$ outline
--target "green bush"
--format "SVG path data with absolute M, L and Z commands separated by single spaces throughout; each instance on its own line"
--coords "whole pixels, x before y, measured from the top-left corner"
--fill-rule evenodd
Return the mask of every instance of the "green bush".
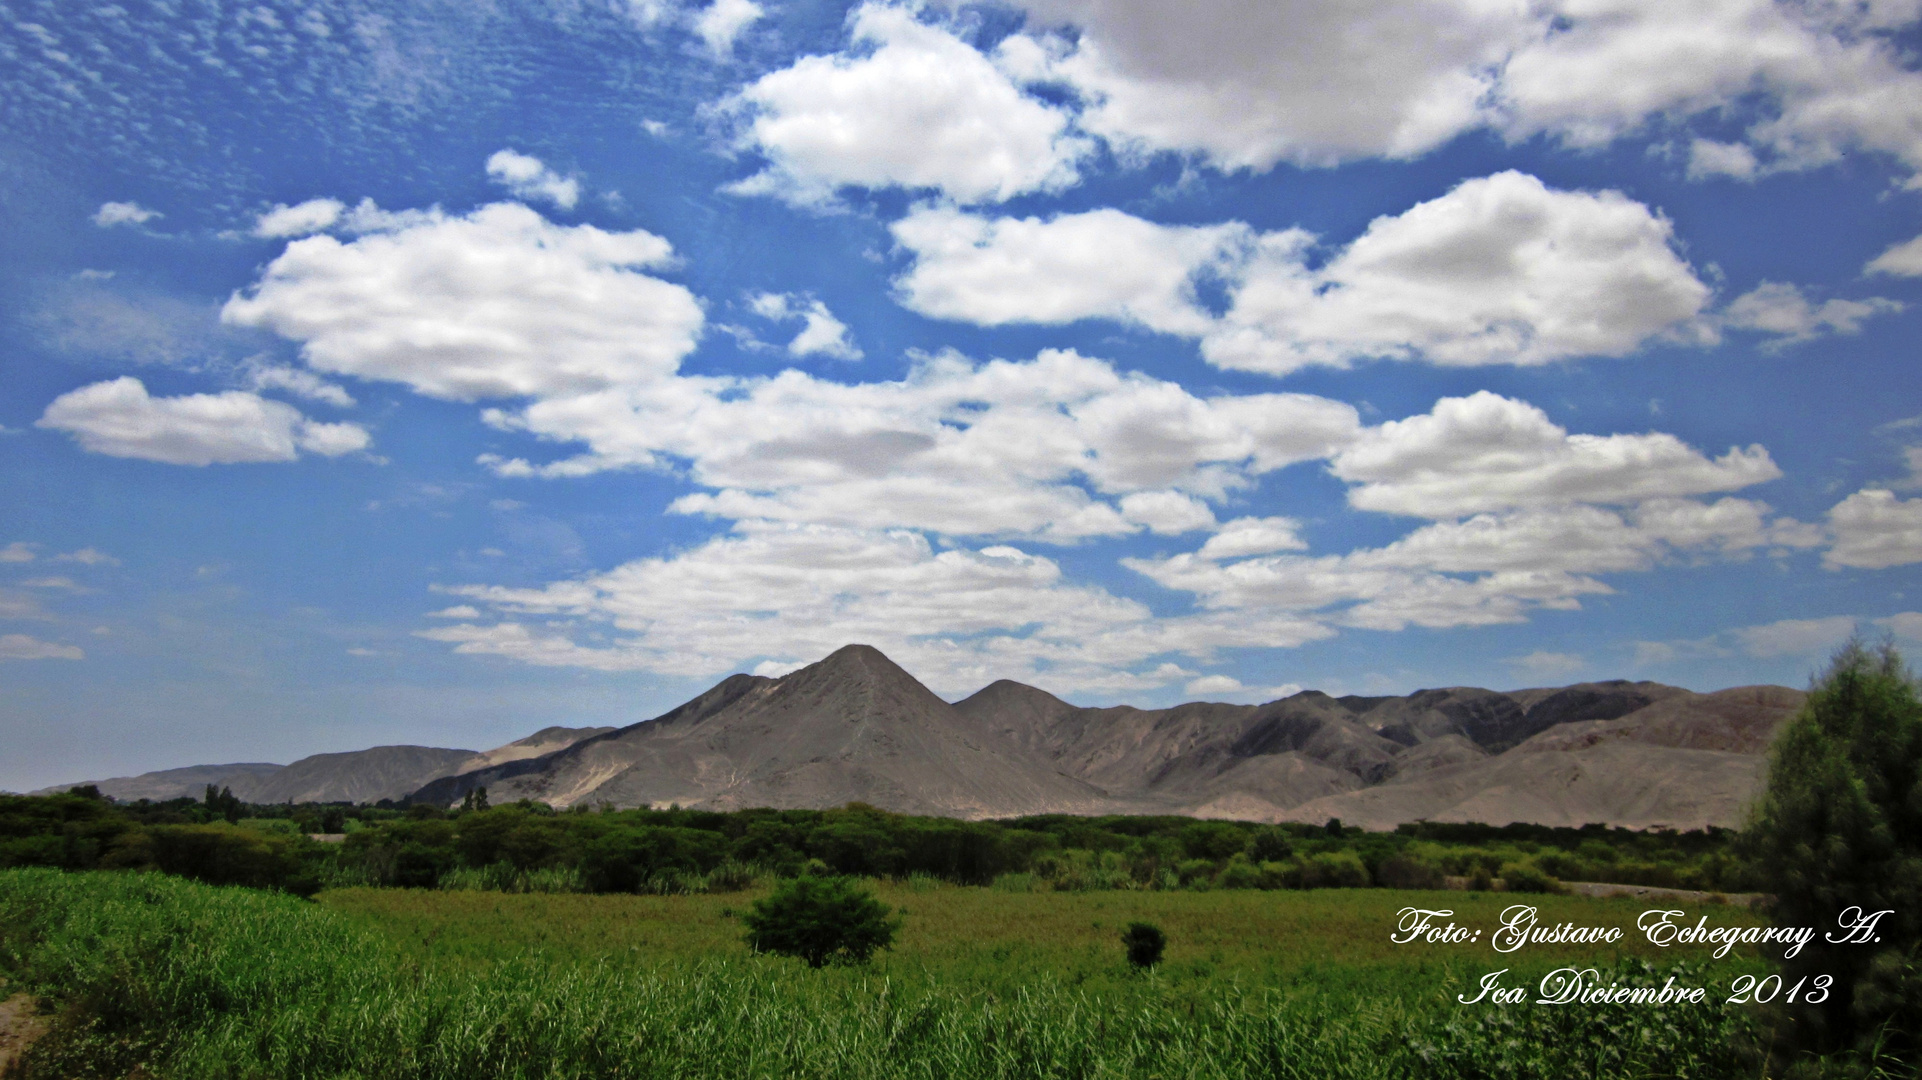
M 1530 861 L 1505 863 L 1501 869 L 1500 876 L 1508 891 L 1530 893 L 1558 893 L 1563 891 L 1560 882 Z
M 1355 853 L 1348 851 L 1318 853 L 1304 861 L 1302 872 L 1302 887 L 1307 888 L 1360 888 L 1369 886 L 1370 878 L 1366 867 Z
M 742 920 L 748 931 L 744 939 L 752 950 L 799 957 L 816 969 L 830 962 L 859 964 L 866 962 L 875 951 L 889 947 L 900 924 L 899 917 L 890 917 L 890 910 L 846 877 L 801 877 L 782 883 L 769 897 L 755 902 Z

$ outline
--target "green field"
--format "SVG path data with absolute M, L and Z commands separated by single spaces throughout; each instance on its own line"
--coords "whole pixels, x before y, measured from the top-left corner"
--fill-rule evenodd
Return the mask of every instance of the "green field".
M 798 961 L 747 953 L 736 913 L 757 894 L 656 897 L 353 889 L 324 892 L 316 902 L 153 875 L 0 871 L 0 969 L 63 1011 L 29 1063 L 28 1077 L 127 1076 L 136 1066 L 157 1077 L 1234 1077 L 1759 1076 L 1741 1049 L 1749 1017 L 1727 1008 L 1457 1006 L 1452 997 L 1484 971 L 1513 966 L 1519 981 L 1566 962 L 1596 963 L 1641 982 L 1662 980 L 1628 949 L 1529 947 L 1514 962 L 1483 946 L 1393 945 L 1386 940 L 1399 908 L 1411 904 L 1452 908 L 1470 926 L 1487 927 L 1516 896 L 1383 890 L 1025 893 L 917 882 L 872 884 L 883 901 L 907 911 L 897 944 L 868 967 L 811 970 Z M 1532 896 L 1545 920 L 1631 927 L 1643 903 Z M 1137 918 L 1159 923 L 1171 939 L 1165 962 L 1147 974 L 1128 970 L 1118 943 L 1119 925 Z M 1684 973 L 1684 980 L 1717 987 L 1761 961 L 1746 955 Z M 1753 922 L 1743 909 L 1713 907 L 1714 922 Z M 1705 960 L 1702 950 L 1655 961 Z
M 1153 980 L 1159 995 L 1205 996 L 1229 982 L 1248 988 L 1316 991 L 1416 1001 L 1445 998 L 1485 972 L 1510 967 L 1535 973 L 1571 963 L 1610 963 L 1631 955 L 1659 963 L 1707 959 L 1706 952 L 1653 949 L 1634 930 L 1636 916 L 1652 904 L 1625 899 L 1372 889 L 1293 891 L 1018 893 L 929 882 L 896 883 L 870 882 L 876 897 L 906 914 L 895 945 L 858 976 L 1009 993 L 1044 981 L 1111 994 L 1138 994 L 1143 981 L 1129 970 L 1118 942 L 1119 929 L 1132 920 L 1151 921 L 1168 933 L 1169 949 Z M 478 970 L 524 957 L 642 967 L 707 959 L 749 960 L 737 914 L 767 890 L 706 896 L 552 895 L 367 888 L 328 891 L 317 900 L 393 944 L 415 961 Z M 1624 927 L 1621 947 L 1537 945 L 1504 958 L 1487 946 L 1392 944 L 1388 936 L 1404 906 L 1451 910 L 1462 924 L 1493 929 L 1503 908 L 1520 903 L 1536 905 L 1542 922 Z M 1759 925 L 1764 921 L 1743 908 L 1710 905 L 1689 912 L 1711 912 L 1716 923 Z M 1760 970 L 1752 960 L 1730 958 L 1715 970 Z

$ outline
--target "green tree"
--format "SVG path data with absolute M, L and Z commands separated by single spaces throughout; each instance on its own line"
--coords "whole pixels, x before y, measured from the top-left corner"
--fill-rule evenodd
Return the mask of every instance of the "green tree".
M 1922 706 L 1914 679 L 1890 644 L 1871 648 L 1851 640 L 1813 682 L 1806 704 L 1781 732 L 1771 750 L 1768 782 L 1742 841 L 1776 904 L 1774 917 L 1781 926 L 1817 927 L 1815 938 L 1783 967 L 1786 985 L 1827 975 L 1834 979 L 1826 999 L 1789 1006 L 1806 1046 L 1821 1050 L 1874 1047 L 1913 1062 L 1922 1043 L 1922 907 L 1915 901 L 1922 896 Z M 1883 914 L 1870 942 L 1830 943 L 1841 913 L 1853 908 Z
M 816 969 L 830 962 L 863 963 L 876 951 L 890 946 L 901 919 L 891 916 L 890 909 L 848 878 L 802 876 L 780 884 L 770 896 L 754 903 L 742 920 L 747 927 L 746 942 L 755 951 L 800 957 Z

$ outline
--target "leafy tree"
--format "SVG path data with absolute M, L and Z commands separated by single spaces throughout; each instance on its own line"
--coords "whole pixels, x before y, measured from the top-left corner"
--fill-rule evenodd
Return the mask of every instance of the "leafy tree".
M 241 815 L 242 801 L 232 793 L 230 788 L 222 787 L 218 789 L 210 783 L 205 789 L 204 806 L 211 816 L 221 818 L 231 824 L 237 822 Z
M 1836 654 L 1827 670 L 1815 680 L 1804 707 L 1778 737 L 1772 749 L 1767 786 L 1742 841 L 1776 902 L 1775 917 L 1781 925 L 1817 927 L 1815 938 L 1783 967 L 1786 984 L 1827 974 L 1835 980 L 1825 1000 L 1789 1006 L 1808 1045 L 1817 1049 L 1878 1046 L 1912 1062 L 1922 1044 L 1922 911 L 1915 901 L 1922 893 L 1922 708 L 1914 679 L 1890 644 L 1872 649 L 1852 640 Z M 1871 942 L 1828 942 L 1840 914 L 1851 907 L 1867 913 L 1885 911 Z
M 1166 934 L 1153 924 L 1145 922 L 1130 922 L 1120 935 L 1130 964 L 1139 969 L 1151 968 L 1160 962 L 1166 945 Z
M 803 876 L 780 884 L 770 896 L 754 903 L 742 921 L 748 929 L 745 940 L 752 950 L 799 957 L 816 969 L 830 962 L 865 963 L 876 950 L 889 947 L 901 919 L 890 916 L 890 910 L 848 878 Z

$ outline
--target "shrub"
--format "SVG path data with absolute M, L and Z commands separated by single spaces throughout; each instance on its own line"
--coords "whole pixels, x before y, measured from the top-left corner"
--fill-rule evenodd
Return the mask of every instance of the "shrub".
M 876 950 L 889 947 L 900 924 L 899 917 L 890 918 L 890 910 L 848 878 L 799 877 L 779 885 L 769 897 L 755 902 L 742 921 L 748 929 L 745 940 L 752 950 L 799 957 L 816 969 L 830 962 L 855 964 L 866 962 Z
M 1229 889 L 1244 889 L 1261 888 L 1263 879 L 1261 871 L 1253 864 L 1238 856 L 1229 862 L 1217 878 L 1218 887 Z
M 1143 922 L 1130 922 L 1120 936 L 1130 964 L 1138 969 L 1151 968 L 1161 961 L 1166 944 L 1166 934 L 1154 924 Z
M 1307 888 L 1355 888 L 1368 887 L 1370 880 L 1366 867 L 1355 853 L 1348 851 L 1318 853 L 1305 861 L 1302 870 L 1302 887 Z
M 1522 861 L 1507 863 L 1502 866 L 1500 876 L 1509 891 L 1531 893 L 1558 893 L 1563 891 L 1559 882 L 1532 862 Z

